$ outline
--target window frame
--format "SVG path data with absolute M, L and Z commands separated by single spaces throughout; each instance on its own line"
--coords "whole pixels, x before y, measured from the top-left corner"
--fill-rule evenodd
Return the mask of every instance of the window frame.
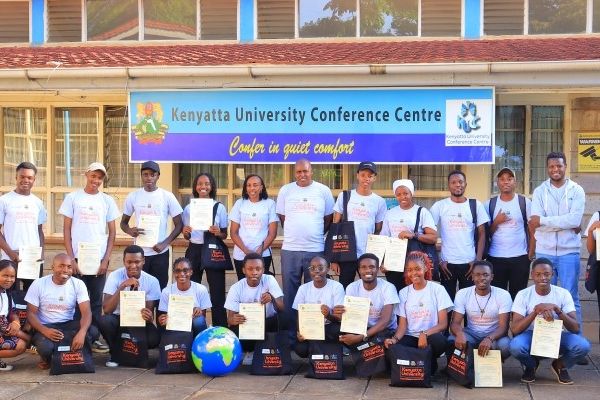
M 5 45 L 13 43 L 20 43 L 18 44 L 27 43 L 31 43 L 33 39 L 32 24 L 32 0 L 0 0 L 0 3 L 5 2 L 27 2 L 28 4 L 28 41 L 26 42 L 0 42 L 0 44 L 4 44 Z

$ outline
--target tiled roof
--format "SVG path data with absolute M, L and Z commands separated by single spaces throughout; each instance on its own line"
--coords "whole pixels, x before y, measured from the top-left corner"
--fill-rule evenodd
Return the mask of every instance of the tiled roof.
M 21 46 L 15 47 L 0 47 L 0 69 L 27 68 L 49 68 L 60 62 L 62 68 L 77 67 L 199 66 L 236 65 L 343 65 L 376 64 L 460 63 L 479 62 L 524 62 L 600 60 L 600 36 L 584 37 L 490 39 L 486 40 L 419 40 L 324 42 L 291 41 L 286 43 L 218 44 L 145 44 L 135 45 L 127 44 L 105 45 L 44 46 L 38 47 Z

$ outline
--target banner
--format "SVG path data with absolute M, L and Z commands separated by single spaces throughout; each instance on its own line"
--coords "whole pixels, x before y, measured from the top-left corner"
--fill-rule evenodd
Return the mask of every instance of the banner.
M 357 89 L 254 89 L 178 91 L 131 91 L 129 98 L 130 132 L 130 162 L 153 160 L 162 162 L 271 163 L 292 163 L 303 157 L 315 163 L 355 163 L 366 160 L 382 163 L 459 164 L 494 162 L 494 88 Z

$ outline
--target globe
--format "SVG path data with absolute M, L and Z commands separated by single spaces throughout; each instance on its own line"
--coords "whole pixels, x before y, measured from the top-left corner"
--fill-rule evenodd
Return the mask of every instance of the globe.
M 210 327 L 197 335 L 192 344 L 191 356 L 194 364 L 199 371 L 209 376 L 223 376 L 235 370 L 242 360 L 242 350 L 240 342 L 236 335 L 230 330 L 224 327 Z

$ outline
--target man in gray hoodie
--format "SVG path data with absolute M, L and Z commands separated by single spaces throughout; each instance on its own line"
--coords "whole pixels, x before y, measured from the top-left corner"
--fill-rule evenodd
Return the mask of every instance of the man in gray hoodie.
M 554 272 L 551 283 L 563 287 L 571 293 L 575 304 L 578 326 L 582 326 L 581 306 L 578 291 L 578 282 L 580 266 L 580 249 L 581 245 L 580 226 L 585 206 L 585 194 L 583 188 L 565 176 L 567 163 L 563 152 L 552 152 L 547 155 L 546 162 L 549 179 L 545 181 L 535 189 L 532 197 L 531 216 L 529 220 L 530 233 L 535 235 L 536 244 L 534 253 L 537 258 L 545 257 L 552 261 Z

